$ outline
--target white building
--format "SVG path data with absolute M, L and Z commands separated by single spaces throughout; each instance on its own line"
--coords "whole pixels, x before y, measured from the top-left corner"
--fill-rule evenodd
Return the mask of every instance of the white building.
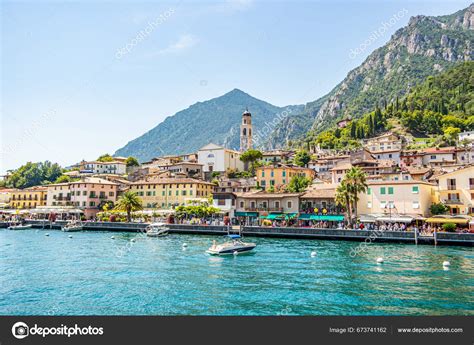
M 224 172 L 228 169 L 235 169 L 240 171 L 244 171 L 244 163 L 240 159 L 240 153 L 236 151 L 225 148 L 212 143 L 211 143 L 198 150 L 198 163 L 203 165 L 203 169 L 204 173 L 217 172 Z
M 114 174 L 121 175 L 126 174 L 126 163 L 119 161 L 103 162 L 97 161 L 93 161 L 87 162 L 83 161 L 80 165 L 80 173 L 104 174 Z
M 466 140 L 473 142 L 474 140 L 474 131 L 469 131 L 465 132 L 459 133 L 459 141 Z

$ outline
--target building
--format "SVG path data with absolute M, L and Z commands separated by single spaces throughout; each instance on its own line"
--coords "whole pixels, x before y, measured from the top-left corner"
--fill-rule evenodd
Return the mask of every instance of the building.
M 70 192 L 69 183 L 57 183 L 55 184 L 46 185 L 47 189 L 47 201 L 46 206 L 72 206 Z
M 450 214 L 455 215 L 461 215 L 474 214 L 474 165 L 468 165 L 470 166 L 465 166 L 453 171 L 442 174 L 437 176 L 438 186 L 439 200 L 450 208 Z
M 349 170 L 353 167 L 358 167 L 364 172 L 368 175 L 369 180 L 377 179 L 381 179 L 381 174 L 389 174 L 393 173 L 397 171 L 397 166 L 395 162 L 391 160 L 382 160 L 369 159 L 365 160 L 359 160 L 352 163 L 347 162 L 343 162 L 337 165 L 331 169 L 331 180 L 334 185 L 341 182 L 348 170 Z
M 460 142 L 464 140 L 466 140 L 472 142 L 474 141 L 474 131 L 467 131 L 465 132 L 459 133 L 459 140 Z
M 47 188 L 44 186 L 35 186 L 23 189 L 19 189 L 12 191 L 11 196 L 10 207 L 18 209 L 28 209 L 35 208 L 39 206 L 45 206 L 47 202 Z
M 430 214 L 430 208 L 434 196 L 435 188 L 434 184 L 423 181 L 397 181 L 369 181 L 367 192 L 359 194 L 359 200 L 357 204 L 358 214 L 375 214 L 387 216 L 398 215 L 412 216 L 414 219 L 421 217 L 428 217 Z
M 229 169 L 232 169 L 240 171 L 244 171 L 244 163 L 240 159 L 240 152 L 232 150 L 211 143 L 201 148 L 198 152 L 198 163 L 203 165 L 203 170 L 205 174 L 216 172 L 223 173 Z
M 419 150 L 403 150 L 400 154 L 400 160 L 399 164 L 402 169 L 406 169 L 410 167 L 417 166 L 423 166 L 423 158 L 425 154 L 423 151 Z
M 424 154 L 423 159 L 423 165 L 428 166 L 442 166 L 456 163 L 456 147 L 445 147 L 441 148 L 435 147 L 437 148 L 429 148 L 423 150 Z
M 364 146 L 368 151 L 373 152 L 381 151 L 400 150 L 403 148 L 403 142 L 401 138 L 397 135 L 391 132 L 389 132 L 376 137 L 364 140 Z
M 245 193 L 255 189 L 256 185 L 256 180 L 253 178 L 234 178 L 220 177 L 218 181 L 218 185 L 214 186 L 213 193 L 213 205 L 221 210 L 225 214 L 231 217 L 231 218 L 235 216 L 234 213 L 236 206 L 236 193 Z
M 188 177 L 200 179 L 204 178 L 203 169 L 203 165 L 198 163 L 188 162 L 182 161 L 177 163 L 176 163 L 163 167 L 163 170 L 171 172 L 172 176 Z
M 5 188 L 1 188 L 3 189 L 0 189 L 0 208 L 8 207 L 12 197 L 12 193 L 16 191 L 16 189 Z
M 244 152 L 252 148 L 252 121 L 251 114 L 247 109 L 242 115 L 242 120 L 240 128 L 240 152 Z
M 71 205 L 84 211 L 84 216 L 88 219 L 92 218 L 100 211 L 102 206 L 109 202 L 115 203 L 117 201 L 118 185 L 117 183 L 101 178 L 95 177 L 84 177 L 79 181 L 69 183 L 70 199 Z
M 255 222 L 260 217 L 268 217 L 270 214 L 282 216 L 289 216 L 293 217 L 297 215 L 299 211 L 299 198 L 302 193 L 277 193 L 255 192 L 249 192 L 245 193 L 236 193 L 237 198 L 235 216 L 238 217 L 247 217 L 247 222 Z
M 347 118 L 343 119 L 337 122 L 338 129 L 339 128 L 344 128 L 352 121 L 351 118 Z
M 256 168 L 256 174 L 257 182 L 258 186 L 266 190 L 272 188 L 276 190 L 280 190 L 284 188 L 290 181 L 294 176 L 303 176 L 313 180 L 316 175 L 316 173 L 313 169 L 300 167 L 292 166 L 281 164 L 277 164 L 275 165 L 263 166 Z
M 335 197 L 337 185 L 331 184 L 324 184 L 322 183 L 311 186 L 301 197 L 300 200 L 300 212 L 309 213 L 326 213 L 330 214 L 341 213 L 341 208 L 335 204 Z
M 126 174 L 126 162 L 116 161 L 107 162 L 91 161 L 87 162 L 83 160 L 80 164 L 80 172 L 84 174 L 84 173 L 97 174 L 113 174 L 122 175 Z
M 143 208 L 157 208 L 168 209 L 176 206 L 185 205 L 191 202 L 205 200 L 212 195 L 214 185 L 206 181 L 188 178 L 153 178 L 151 177 L 141 181 L 133 182 L 130 187 L 130 191 L 136 193 L 142 200 Z
M 382 160 L 391 160 L 395 162 L 396 164 L 400 164 L 401 160 L 401 150 L 399 149 L 390 149 L 392 150 L 372 151 L 371 150 L 371 154 L 377 159 Z
M 474 163 L 474 147 L 470 146 L 469 147 L 461 148 L 456 148 L 456 156 L 457 164 L 468 165 L 472 163 Z
M 268 163 L 281 163 L 287 161 L 292 153 L 291 151 L 277 150 L 273 150 L 269 151 L 266 151 L 262 152 L 262 161 Z

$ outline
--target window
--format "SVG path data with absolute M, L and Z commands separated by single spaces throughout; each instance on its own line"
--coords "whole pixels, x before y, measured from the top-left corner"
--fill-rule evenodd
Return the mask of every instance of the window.
M 367 203 L 367 208 L 370 208 L 368 209 L 372 208 L 372 203 L 373 202 L 369 201 Z
M 165 196 L 165 191 L 162 191 L 162 196 Z
M 431 155 L 430 158 L 431 160 L 435 160 L 436 159 L 436 155 Z
M 288 201 L 287 204 L 287 206 L 289 209 L 292 208 L 292 201 Z
M 392 187 L 388 187 L 388 193 L 389 195 L 393 195 L 394 193 L 394 188 Z
M 418 201 L 413 201 L 412 205 L 413 209 L 419 209 L 420 206 Z
M 386 209 L 386 201 L 381 201 L 380 204 L 380 208 L 384 209 L 385 207 Z
M 221 206 L 225 206 L 225 199 L 218 199 L 218 205 Z
M 285 177 L 286 177 L 286 172 L 284 169 L 282 172 L 282 176 Z
M 270 180 L 270 185 L 273 186 L 274 186 L 275 182 L 274 180 Z
M 83 195 L 86 196 L 87 195 L 87 191 L 83 191 Z
M 447 179 L 447 184 L 448 190 L 455 190 L 456 188 L 456 179 Z
M 242 200 L 240 203 L 240 208 L 244 208 L 244 203 Z
M 371 195 L 371 189 L 370 186 L 367 190 L 367 195 Z
M 109 192 L 109 196 L 113 197 L 114 196 L 114 192 Z
M 386 193 L 386 188 L 385 187 L 381 187 L 380 189 L 380 193 L 381 195 L 385 195 Z
M 262 169 L 262 172 L 261 177 L 265 177 L 265 173 Z
M 274 177 L 274 172 L 275 171 L 271 170 L 271 177 Z
M 210 153 L 210 155 L 209 153 L 207 157 L 210 158 L 214 158 L 215 157 L 214 154 Z
M 418 194 L 419 192 L 419 187 L 417 186 L 413 186 L 412 189 L 412 193 L 414 194 Z

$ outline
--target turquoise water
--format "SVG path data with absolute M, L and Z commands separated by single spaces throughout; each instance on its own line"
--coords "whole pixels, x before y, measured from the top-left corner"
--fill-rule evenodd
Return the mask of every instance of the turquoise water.
M 20 231 L 0 230 L 0 315 L 175 315 L 180 314 L 203 315 L 435 315 L 474 314 L 474 251 L 467 247 L 440 247 L 391 244 L 372 244 L 363 252 L 353 258 L 350 254 L 359 242 L 250 238 L 258 244 L 255 254 L 232 257 L 211 257 L 204 252 L 217 237 L 173 234 L 162 238 L 148 238 L 132 233 L 84 232 L 68 234 L 59 231 L 29 230 Z M 446 260 L 451 262 L 450 270 L 444 270 L 441 263 Z M 376 265 L 376 257 L 384 257 L 384 264 Z M 316 258 L 309 255 L 313 251 L 317 252 Z M 185 249 L 181 246 L 184 242 L 189 246 Z

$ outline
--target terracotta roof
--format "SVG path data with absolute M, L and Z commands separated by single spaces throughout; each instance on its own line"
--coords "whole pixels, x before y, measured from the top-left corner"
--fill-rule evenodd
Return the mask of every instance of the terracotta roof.
M 261 198 L 265 199 L 289 197 L 298 197 L 303 193 L 276 193 L 258 192 L 254 193 L 250 192 L 245 192 L 247 193 L 237 193 L 235 194 L 239 197 L 246 198 Z
M 203 180 L 201 180 L 190 178 L 169 178 L 165 177 L 167 178 L 156 178 L 149 180 L 142 180 L 135 182 L 131 183 L 132 185 L 153 184 L 202 184 L 211 185 L 215 185 L 211 183 Z
M 384 153 L 399 152 L 402 150 L 400 149 L 392 149 L 388 150 L 382 150 L 368 151 L 372 154 Z
M 404 180 L 390 181 L 384 180 L 382 181 L 368 181 L 367 184 L 370 185 L 390 185 L 395 184 L 399 185 L 406 184 L 421 184 L 433 186 L 433 184 L 425 181 L 415 180 Z
M 444 147 L 440 148 L 428 148 L 423 150 L 423 152 L 428 153 L 453 153 L 456 151 L 456 147 Z
M 315 189 L 307 192 L 302 195 L 302 198 L 313 198 L 330 199 L 335 197 L 335 189 Z

